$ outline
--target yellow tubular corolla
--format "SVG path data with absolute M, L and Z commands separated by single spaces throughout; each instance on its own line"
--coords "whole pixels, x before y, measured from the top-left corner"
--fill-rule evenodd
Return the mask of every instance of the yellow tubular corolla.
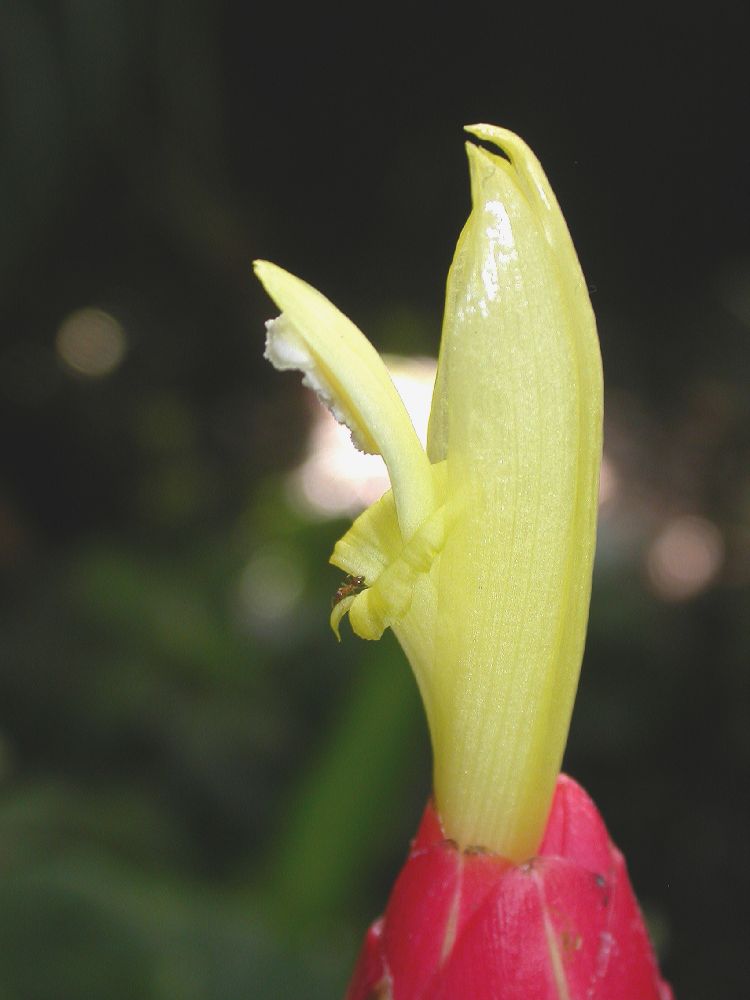
M 541 840 L 567 736 L 585 639 L 595 538 L 602 413 L 602 377 L 595 323 L 585 284 L 566 224 L 538 161 L 518 136 L 497 127 L 478 125 L 467 130 L 506 155 L 468 144 L 473 208 L 458 245 L 448 281 L 440 359 L 431 416 L 427 459 L 378 357 L 358 330 L 316 291 L 272 265 L 260 262 L 257 273 L 283 313 L 270 327 L 267 354 L 279 367 L 298 367 L 363 446 L 382 453 L 390 470 L 393 491 L 362 514 L 337 545 L 331 560 L 349 574 L 363 577 L 368 588 L 334 608 L 334 628 L 347 611 L 355 633 L 373 639 L 392 626 L 411 662 L 424 701 L 433 744 L 435 796 L 446 834 L 463 846 L 478 845 L 517 861 L 533 856 Z

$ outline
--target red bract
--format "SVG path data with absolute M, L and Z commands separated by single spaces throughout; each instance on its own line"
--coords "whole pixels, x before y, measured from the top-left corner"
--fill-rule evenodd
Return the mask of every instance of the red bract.
M 672 992 L 661 978 L 622 855 L 611 842 L 602 819 L 591 799 L 572 779 L 561 774 L 539 855 L 520 866 L 482 851 L 459 851 L 453 842 L 446 840 L 433 805 L 428 804 L 406 863 L 399 876 L 383 917 L 369 929 L 346 1000 L 671 1000 Z

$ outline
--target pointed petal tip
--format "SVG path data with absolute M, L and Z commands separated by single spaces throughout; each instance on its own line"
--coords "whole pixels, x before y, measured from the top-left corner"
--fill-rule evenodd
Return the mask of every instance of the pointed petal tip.
M 485 124 L 479 123 L 471 124 L 463 126 L 463 130 L 468 133 L 474 135 L 480 135 L 484 131 L 493 127 Z
M 291 287 L 307 284 L 277 264 L 265 259 L 256 259 L 252 262 L 253 272 L 271 298 L 277 301 L 277 294 Z
M 269 261 L 261 259 L 257 259 L 252 262 L 252 268 L 255 276 L 261 283 L 268 293 L 268 283 L 269 279 L 276 267 Z
M 513 132 L 494 126 L 480 124 L 463 127 L 465 131 L 487 145 L 483 145 L 471 140 L 464 142 L 469 164 L 470 176 L 473 183 L 481 178 L 490 176 L 487 169 L 490 165 L 493 175 L 499 171 L 512 178 L 516 184 L 517 170 L 514 161 L 525 155 L 526 146 Z
M 504 140 L 513 143 L 524 144 L 522 139 L 513 131 L 504 127 L 485 123 L 477 123 L 464 126 L 464 131 L 480 139 L 498 144 Z
M 483 176 L 488 176 L 488 166 L 492 171 L 501 157 L 487 149 L 468 140 L 465 144 L 465 149 L 469 165 L 470 181 L 473 186 Z
M 266 288 L 270 278 L 275 274 L 284 273 L 282 268 L 275 264 L 265 259 L 255 259 L 252 263 L 252 267 L 255 275 Z
M 510 129 L 484 123 L 463 126 L 465 131 L 476 138 L 494 145 L 504 156 L 513 161 L 514 157 L 520 157 L 524 159 L 531 159 L 533 155 L 530 148 L 522 138 Z

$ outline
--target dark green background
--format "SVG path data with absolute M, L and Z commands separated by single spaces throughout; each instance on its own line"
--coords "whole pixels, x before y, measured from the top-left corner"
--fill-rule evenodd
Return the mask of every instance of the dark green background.
M 0 0 L 1 148 L 0 178 L 0 994 L 4 1000 L 328 998 L 340 996 L 362 931 L 382 906 L 429 789 L 429 749 L 412 680 L 395 642 L 335 644 L 326 623 L 330 596 L 340 580 L 326 558 L 344 523 L 309 523 L 284 502 L 283 476 L 302 456 L 309 410 L 297 377 L 274 375 L 262 359 L 263 320 L 274 312 L 248 271 L 255 255 L 276 260 L 322 288 L 384 349 L 408 354 L 436 352 L 445 275 L 469 202 L 460 126 L 481 119 L 521 132 L 541 158 L 569 220 L 599 319 L 608 395 L 607 441 L 625 497 L 603 523 L 587 653 L 566 765 L 593 793 L 623 851 L 679 999 L 743 997 L 746 990 L 748 863 L 750 476 L 748 472 L 750 271 L 746 45 L 748 20 L 737 4 L 641 14 L 628 5 L 590 14 L 498 5 L 306 7 L 188 0 L 73 0 L 51 3 Z M 723 534 L 727 560 L 716 584 L 688 602 L 664 602 L 648 586 L 642 563 L 650 542 L 670 517 L 686 512 L 710 519 Z M 55 331 L 71 311 L 91 304 L 112 313 L 125 328 L 130 350 L 118 370 L 103 380 L 71 377 L 55 356 Z M 243 569 L 260 554 L 294 573 L 297 603 L 274 628 L 256 628 L 238 598 Z

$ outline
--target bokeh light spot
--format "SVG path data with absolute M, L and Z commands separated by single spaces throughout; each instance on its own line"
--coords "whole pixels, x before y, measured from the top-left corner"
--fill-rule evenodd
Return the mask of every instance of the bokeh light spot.
M 97 378 L 109 375 L 122 363 L 127 347 L 127 338 L 121 325 L 113 316 L 97 308 L 87 307 L 75 311 L 65 318 L 58 330 L 55 343 L 58 356 L 72 372 L 86 377 Z
M 298 563 L 291 552 L 280 546 L 267 546 L 256 552 L 241 572 L 236 588 L 235 603 L 237 624 L 242 630 L 265 636 L 273 636 L 282 630 L 286 631 L 302 596 L 304 587 L 304 579 Z
M 672 601 L 688 600 L 708 588 L 718 575 L 724 560 L 724 542 L 719 530 L 712 522 L 700 517 L 687 515 L 674 518 L 668 522 L 649 547 L 646 558 L 646 567 L 648 579 L 654 593 L 663 600 Z
M 319 406 L 316 411 L 309 439 L 307 458 L 291 475 L 289 481 L 290 495 L 294 506 L 307 516 L 323 518 L 354 516 L 379 498 L 391 485 L 381 456 L 367 455 L 357 451 L 352 443 L 348 429 L 338 424 L 328 411 Z M 421 357 L 411 358 L 390 355 L 383 358 L 421 441 L 425 444 L 437 364 L 434 359 Z

